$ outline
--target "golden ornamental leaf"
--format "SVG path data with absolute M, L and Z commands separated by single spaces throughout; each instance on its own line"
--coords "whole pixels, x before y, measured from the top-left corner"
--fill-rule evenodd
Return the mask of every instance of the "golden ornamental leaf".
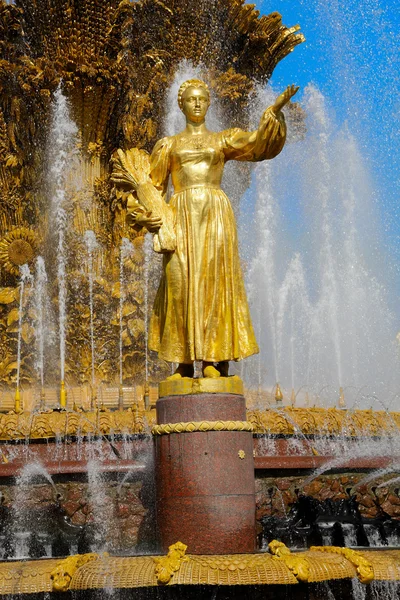
M 129 319 L 127 324 L 130 332 L 132 336 L 136 339 L 142 334 L 144 333 L 145 329 L 145 324 L 144 320 L 140 319 L 136 318 L 138 319 Z
M 9 304 L 13 302 L 18 299 L 19 295 L 19 288 L 7 287 L 3 288 L 0 288 L 0 304 Z
M 18 165 L 18 158 L 14 155 L 11 154 L 7 156 L 5 163 L 7 167 L 17 167 Z
M 121 296 L 121 289 L 120 282 L 118 281 L 113 284 L 111 292 L 112 297 L 115 298 L 119 299 Z
M 122 333 L 122 343 L 124 347 L 131 346 L 132 344 L 132 340 L 129 335 L 126 329 Z
M 17 370 L 18 366 L 17 361 L 15 361 L 9 362 L 8 359 L 3 360 L 5 361 L 0 362 L 0 376 L 5 377 L 3 376 L 10 374 L 13 370 Z
M 137 306 L 131 302 L 125 302 L 123 308 L 122 313 L 124 317 L 129 316 L 135 314 L 137 310 Z
M 104 278 L 99 276 L 94 278 L 94 283 L 98 285 L 106 290 L 109 290 L 110 288 L 110 283 Z
M 13 308 L 9 313 L 7 317 L 7 325 L 8 327 L 19 320 L 19 309 L 17 308 Z
M 27 344 L 28 344 L 33 340 L 34 336 L 34 329 L 26 322 L 22 324 L 21 330 L 21 334 L 23 341 Z

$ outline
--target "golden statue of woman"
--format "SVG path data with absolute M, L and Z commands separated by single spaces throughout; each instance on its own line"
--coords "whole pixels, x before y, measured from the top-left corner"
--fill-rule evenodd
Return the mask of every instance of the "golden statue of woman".
M 149 348 L 157 352 L 160 358 L 179 365 L 172 378 L 193 377 L 193 361 L 203 361 L 203 376 L 211 377 L 227 376 L 229 361 L 237 361 L 259 352 L 251 321 L 239 257 L 236 223 L 230 201 L 221 188 L 224 165 L 228 160 L 257 161 L 274 158 L 283 148 L 286 137 L 286 127 L 281 109 L 299 89 L 290 85 L 263 114 L 257 130 L 250 133 L 236 128 L 218 132 L 207 130 L 205 119 L 210 103 L 209 87 L 200 80 L 193 79 L 184 82 L 179 89 L 178 103 L 186 118 L 186 127 L 181 133 L 162 139 L 156 143 L 150 159 L 150 176 L 152 184 L 164 198 L 170 176 L 175 191 L 165 209 L 148 211 L 138 202 L 129 210 L 132 223 L 162 237 L 163 224 L 168 219 L 174 231 L 174 239 L 164 252 L 163 273 L 150 321 Z

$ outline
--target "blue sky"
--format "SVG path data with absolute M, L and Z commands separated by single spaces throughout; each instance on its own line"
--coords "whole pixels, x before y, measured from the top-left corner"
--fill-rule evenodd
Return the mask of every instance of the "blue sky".
M 399 266 L 400 262 L 400 170 L 399 166 L 400 144 L 399 128 L 400 114 L 400 10 L 398 0 L 300 0 L 258 0 L 255 4 L 263 15 L 278 10 L 282 15 L 284 24 L 290 26 L 299 23 L 307 41 L 299 46 L 277 66 L 272 79 L 275 88 L 282 88 L 292 82 L 304 87 L 311 82 L 318 87 L 327 99 L 339 126 L 346 123 L 356 138 L 369 167 L 374 184 L 385 249 L 388 254 L 393 284 L 399 294 L 400 290 Z

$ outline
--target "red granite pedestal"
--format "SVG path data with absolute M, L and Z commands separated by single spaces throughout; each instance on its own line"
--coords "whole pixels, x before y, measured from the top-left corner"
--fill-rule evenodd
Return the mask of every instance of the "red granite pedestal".
M 191 554 L 220 554 L 251 553 L 255 551 L 255 493 L 253 447 L 252 433 L 248 431 L 226 431 L 198 431 L 157 435 L 156 443 L 157 523 L 162 550 L 167 551 L 169 545 L 180 541 L 186 544 Z M 221 393 L 211 394 L 201 394 L 166 396 L 157 401 L 157 424 L 170 424 L 196 422 L 218 422 L 246 421 L 245 399 L 242 395 Z

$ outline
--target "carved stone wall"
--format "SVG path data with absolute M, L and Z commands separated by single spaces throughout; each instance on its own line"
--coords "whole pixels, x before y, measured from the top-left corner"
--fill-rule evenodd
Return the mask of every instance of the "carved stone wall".
M 30 484 L 21 489 L 15 485 L 0 485 L 1 502 L 0 530 L 2 529 L 8 512 L 13 522 L 13 529 L 45 535 L 51 530 L 51 542 L 64 530 L 66 517 L 70 529 L 67 533 L 74 541 L 76 551 L 84 552 L 89 551 L 92 544 L 97 544 L 111 552 L 134 552 L 139 548 L 143 550 L 156 549 L 155 544 L 154 521 L 151 494 L 143 480 L 131 481 L 121 484 L 122 476 L 110 474 L 102 484 L 102 506 L 94 504 L 88 481 L 76 480 L 59 482 L 55 476 L 55 490 L 50 484 Z M 98 530 L 100 537 L 95 542 Z
M 356 473 L 348 472 L 316 477 L 311 483 L 305 483 L 308 477 L 303 475 L 293 476 L 279 476 L 272 474 L 264 476 L 257 474 L 256 479 L 256 514 L 258 522 L 264 516 L 275 516 L 281 518 L 286 516 L 291 507 L 297 499 L 300 492 L 322 501 L 329 499 L 335 500 L 347 499 L 354 494 L 359 504 L 359 508 L 362 516 L 371 519 L 385 514 L 392 518 L 400 520 L 400 509 L 399 482 L 378 487 L 393 477 L 377 478 L 371 482 L 358 485 L 361 481 L 367 477 L 367 473 Z

